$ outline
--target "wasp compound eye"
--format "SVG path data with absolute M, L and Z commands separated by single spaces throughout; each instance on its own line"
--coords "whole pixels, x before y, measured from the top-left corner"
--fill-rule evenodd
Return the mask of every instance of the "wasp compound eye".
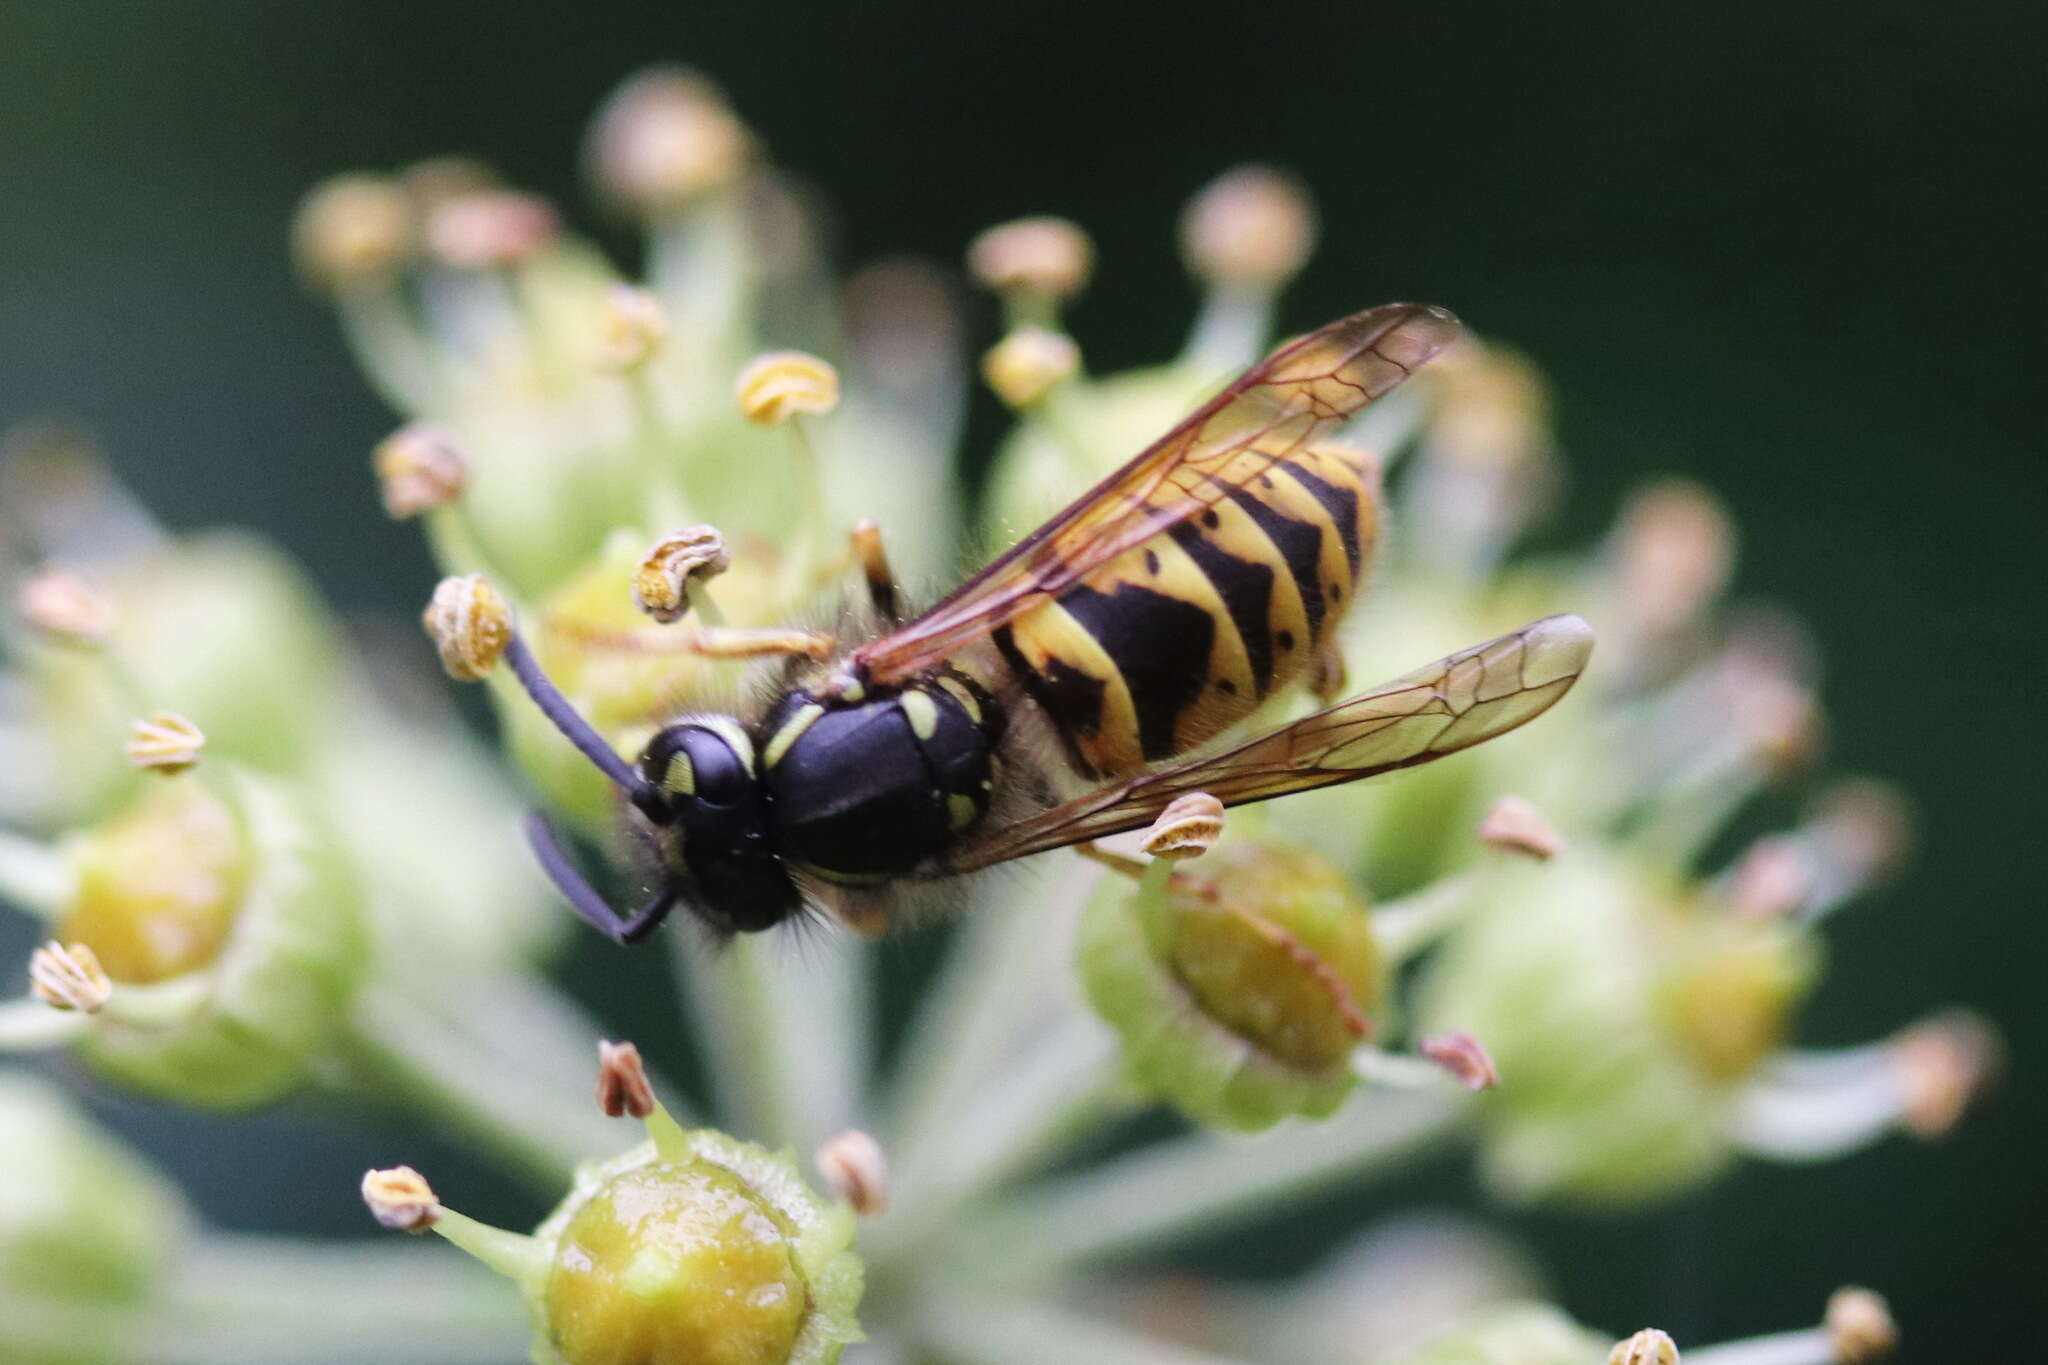
M 751 745 L 737 746 L 733 737 L 699 723 L 670 726 L 650 741 L 642 757 L 642 773 L 670 798 L 689 797 L 708 805 L 728 808 L 744 802 L 753 791 L 754 779 L 751 763 Z

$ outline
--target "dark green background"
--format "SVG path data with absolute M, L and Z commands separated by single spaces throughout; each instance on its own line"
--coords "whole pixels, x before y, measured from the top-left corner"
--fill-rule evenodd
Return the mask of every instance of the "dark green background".
M 1075 320 L 1099 368 L 1160 356 L 1179 341 L 1191 303 L 1170 239 L 1178 204 L 1215 169 L 1254 156 L 1293 165 L 1315 185 L 1328 245 L 1289 298 L 1294 327 L 1392 297 L 1438 300 L 1538 356 L 1556 381 L 1573 482 L 1567 529 L 1593 532 L 1631 480 L 1678 469 L 1722 489 L 1743 525 L 1742 590 L 1798 605 L 1825 645 L 1835 761 L 1907 783 L 1925 815 L 1924 848 L 1912 874 L 1832 925 L 1833 968 L 1806 1021 L 1813 1042 L 1858 1041 L 1944 1001 L 1975 1002 L 2000 1018 L 2014 1045 L 2007 1088 L 1960 1138 L 1934 1148 L 1902 1143 L 1821 1171 L 1749 1168 L 1687 1207 L 1640 1219 L 1526 1219 L 1574 1312 L 1617 1332 L 1655 1321 L 1693 1342 L 1802 1323 L 1845 1278 L 1891 1294 L 1919 1361 L 1990 1359 L 2039 1339 L 2043 1262 L 2041 915 L 2041 352 L 2044 9 L 2017 5 L 1399 7 L 1367 4 L 1125 12 L 1109 4 L 742 6 L 200 3 L 0 3 L 0 421 L 59 409 L 91 421 L 148 499 L 175 524 L 233 520 L 271 529 L 352 609 L 411 609 L 431 577 L 412 535 L 374 515 L 364 453 L 390 420 L 354 376 L 327 317 L 290 279 L 283 238 L 297 194 L 329 171 L 470 152 L 581 208 L 573 164 L 584 119 L 616 79 L 649 60 L 682 58 L 716 73 L 777 154 L 836 202 L 844 260 L 907 248 L 951 259 L 978 226 L 1025 211 L 1065 212 L 1096 233 L 1101 275 Z M 361 1228 L 353 1175 L 371 1159 L 437 1157 L 444 1190 L 515 1218 L 531 1207 L 405 1131 L 289 1114 L 228 1128 L 114 1104 L 112 1111 L 187 1169 L 208 1212 L 233 1225 Z M 611 985 L 609 1010 L 645 1014 L 662 985 L 658 965 L 583 958 L 580 980 Z M 1462 1173 L 1447 1162 L 1398 1196 L 1458 1198 Z M 1317 1243 L 1239 1247 L 1260 1269 L 1283 1269 Z

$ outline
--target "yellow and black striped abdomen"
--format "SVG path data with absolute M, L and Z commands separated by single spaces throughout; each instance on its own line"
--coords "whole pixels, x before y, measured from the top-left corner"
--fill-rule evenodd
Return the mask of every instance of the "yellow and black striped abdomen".
M 996 635 L 996 645 L 1032 697 L 1046 710 L 1086 775 L 1122 775 L 1202 744 L 1252 713 L 1264 700 L 1301 677 L 1363 587 L 1378 529 L 1377 480 L 1367 456 L 1325 445 L 1268 465 L 1264 456 L 1248 452 L 1218 478 L 1226 490 L 1210 508 L 1107 564 L 1055 600 L 1020 617 Z

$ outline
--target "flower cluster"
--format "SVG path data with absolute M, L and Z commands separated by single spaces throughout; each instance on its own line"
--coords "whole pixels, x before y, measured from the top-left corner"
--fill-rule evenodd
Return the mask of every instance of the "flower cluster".
M 1270 349 L 1278 296 L 1312 252 L 1318 225 L 1303 186 L 1263 167 L 1228 172 L 1188 204 L 1180 245 L 1203 299 L 1185 347 L 1164 365 L 1096 376 L 1062 317 L 1096 266 L 1087 234 L 1051 216 L 997 225 L 966 246 L 966 272 L 1002 306 L 978 373 L 1014 417 L 971 518 L 952 470 L 969 377 L 946 271 L 900 260 L 834 279 L 803 192 L 708 81 L 665 69 L 629 81 L 599 113 L 587 145 L 594 188 L 644 232 L 645 271 L 627 277 L 550 206 L 467 161 L 341 176 L 308 195 L 294 232 L 301 272 L 335 304 L 363 369 L 402 423 L 367 459 L 387 515 L 420 523 L 443 576 L 422 617 L 444 672 L 489 690 L 511 779 L 413 679 L 428 651 L 343 633 L 278 552 L 244 536 L 165 532 L 69 433 L 24 429 L 7 451 L 0 561 L 15 600 L 0 707 L 0 895 L 38 922 L 21 998 L 0 1005 L 0 1048 L 73 1048 L 103 1081 L 179 1104 L 237 1110 L 313 1089 L 413 1107 L 562 1200 L 529 1237 L 466 1220 L 405 1166 L 369 1173 L 362 1195 L 386 1227 L 439 1234 L 503 1279 L 406 1245 L 262 1247 L 199 1223 L 142 1160 L 102 1139 L 42 1083 L 0 1074 L 0 1346 L 11 1360 L 83 1362 L 264 1354 L 287 1324 L 338 1359 L 496 1359 L 530 1325 L 534 1359 L 566 1365 L 820 1365 L 865 1338 L 870 1359 L 1336 1360 L 1377 1365 L 1676 1359 L 1666 1335 L 1602 1336 L 1551 1303 L 1519 1250 L 1481 1228 L 1393 1218 L 1284 1291 L 1165 1282 L 1129 1266 L 1195 1234 L 1271 1221 L 1316 1192 L 1359 1184 L 1421 1146 L 1470 1143 L 1486 1188 L 1505 1199 L 1638 1207 L 1698 1186 L 1739 1155 L 1807 1160 L 1953 1125 L 1993 1060 L 1990 1032 L 1965 1014 L 1940 1015 L 1863 1049 L 1796 1050 L 1797 1009 L 1822 972 L 1822 922 L 1897 865 L 1908 839 L 1901 798 L 1871 781 L 1815 782 L 1821 724 L 1808 645 L 1789 619 L 1723 606 L 1735 535 L 1713 496 L 1687 483 L 1649 485 L 1590 553 L 1517 554 L 1561 480 L 1540 372 L 1504 346 L 1467 340 L 1342 434 L 1381 483 L 1388 549 L 1318 692 L 1374 681 L 1551 611 L 1580 611 L 1600 630 L 1600 660 L 1577 693 L 1529 729 L 1382 787 L 1334 789 L 1235 812 L 1197 792 L 1136 837 L 966 887 L 943 962 L 882 1066 L 870 945 L 746 936 L 718 951 L 671 930 L 687 1031 L 700 1045 L 705 1094 L 663 1106 L 635 1048 L 603 1045 L 596 1106 L 583 1099 L 596 1030 L 545 974 L 569 920 L 517 848 L 518 788 L 583 840 L 622 853 L 615 770 L 678 712 L 732 709 L 786 660 L 824 657 L 911 582 L 943 582 L 962 540 L 1014 541 Z M 1865 1362 L 1890 1347 L 1881 1300 L 1845 1290 L 1820 1328 L 1691 1352 L 1692 1361 Z M 1753 795 L 1808 789 L 1807 816 L 1718 867 L 1706 852 Z M 589 733 L 571 739 L 501 667 L 545 673 Z M 1169 1135 L 1104 1158 L 1105 1138 L 1153 1106 L 1179 1116 Z M 644 1119 L 649 1141 L 615 1157 L 605 1116 Z

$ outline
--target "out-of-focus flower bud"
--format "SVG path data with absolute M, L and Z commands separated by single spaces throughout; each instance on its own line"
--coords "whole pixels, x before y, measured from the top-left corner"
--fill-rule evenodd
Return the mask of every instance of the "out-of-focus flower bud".
M 633 286 L 617 285 L 606 292 L 596 359 L 597 368 L 616 373 L 627 373 L 640 369 L 651 359 L 668 335 L 669 325 L 666 309 L 651 292 Z
M 207 738 L 191 720 L 173 712 L 157 712 L 133 722 L 124 753 L 132 766 L 166 776 L 175 776 L 197 765 Z
M 408 520 L 433 508 L 450 503 L 461 495 L 467 478 L 467 462 L 452 436 L 441 428 L 422 422 L 405 426 L 378 444 L 372 454 L 372 463 L 387 514 L 397 520 Z
M 444 670 L 456 681 L 477 682 L 495 669 L 510 641 L 512 629 L 511 608 L 487 578 L 479 574 L 446 577 L 438 584 L 422 617 L 423 626 L 435 646 Z
M 22 1071 L 0 1075 L 0 1268 L 0 1357 L 15 1365 L 102 1365 L 138 1358 L 142 1316 L 190 1217 L 174 1186 L 124 1146 L 94 1127 L 55 1089 Z
M 1188 205 L 1181 222 L 1182 252 L 1190 270 L 1206 282 L 1273 288 L 1285 283 L 1299 271 L 1314 248 L 1316 232 L 1315 212 L 1304 187 L 1292 177 L 1265 166 L 1244 166 L 1225 173 L 1198 193 Z
M 1012 330 L 983 357 L 982 374 L 989 386 L 1006 405 L 1013 408 L 1027 408 L 1039 402 L 1050 390 L 1079 373 L 1080 349 L 1069 336 L 1027 324 Z
M 745 173 L 753 150 L 749 133 L 712 84 L 696 74 L 673 68 L 654 68 L 630 79 L 608 99 L 592 127 L 588 151 L 591 171 L 601 190 L 620 205 L 648 216 L 664 216 L 680 210 L 702 195 L 730 187 Z
M 1093 265 L 1093 244 L 1080 227 L 1062 218 L 1043 216 L 1016 220 L 988 229 L 975 238 L 968 251 L 968 266 L 975 279 L 989 289 L 1004 293 L 1018 292 L 1062 301 L 1079 293 L 1087 284 Z
M 780 425 L 800 413 L 829 413 L 839 401 L 839 382 L 836 370 L 821 358 L 802 352 L 782 351 L 759 355 L 741 371 L 734 389 L 742 414 L 750 421 L 763 425 Z
M 191 780 L 152 787 L 116 818 L 67 842 L 65 850 L 75 870 L 75 891 L 53 925 L 56 938 L 88 949 L 111 982 L 109 1005 L 92 1017 L 79 1045 L 87 1060 L 114 1079 L 145 1093 L 204 1107 L 237 1108 L 268 1101 L 298 1084 L 345 1026 L 344 1006 L 364 963 L 359 911 L 332 847 L 289 787 L 232 770 L 211 786 Z
M 427 222 L 427 241 L 433 255 L 445 265 L 468 270 L 505 269 L 520 265 L 553 245 L 560 232 L 560 220 L 553 207 L 539 196 L 511 190 L 482 190 L 451 197 L 436 205 Z
M 1482 1107 L 1481 1163 L 1488 1178 L 1509 1196 L 1613 1205 L 1666 1197 L 1710 1175 L 1734 1150 L 1723 1124 L 1739 1085 L 1784 1043 L 1792 1012 L 1814 979 L 1812 946 L 1795 924 L 1744 920 L 1639 868 L 1585 846 L 1546 863 L 1501 866 L 1492 897 L 1497 910 L 1467 922 L 1439 953 L 1423 983 L 1421 1013 L 1426 1028 L 1465 1027 L 1487 1040 L 1508 1084 L 1489 1092 Z
M 31 575 L 17 591 L 16 606 L 24 621 L 50 639 L 82 647 L 100 644 L 114 627 L 114 614 L 111 604 L 81 576 L 64 568 L 46 567 Z
M 309 193 L 300 205 L 293 231 L 295 253 L 300 270 L 311 283 L 328 288 L 343 289 L 359 282 L 386 278 L 407 260 L 415 248 L 416 230 L 412 204 L 403 188 L 388 178 L 364 174 L 345 174 L 326 181 Z
M 422 220 L 431 216 L 436 209 L 453 200 L 502 188 L 500 178 L 490 166 L 474 159 L 454 154 L 429 158 L 409 165 L 400 172 L 398 179 Z
M 696 526 L 662 537 L 648 552 L 632 578 L 633 599 L 643 612 L 664 624 L 676 622 L 690 610 L 690 584 L 708 580 L 727 571 L 732 561 L 720 532 L 711 526 Z
M 363 1182 L 366 1202 L 380 1222 L 409 1232 L 430 1229 L 521 1285 L 536 1325 L 534 1359 L 564 1365 L 831 1365 L 861 1334 L 855 1316 L 862 1290 L 862 1265 L 851 1249 L 855 1217 L 847 1204 L 822 1201 L 806 1187 L 790 1159 L 708 1130 L 684 1131 L 655 1103 L 645 1113 L 651 1140 L 615 1159 L 582 1167 L 570 1194 L 529 1238 L 488 1227 L 443 1206 L 419 1175 L 405 1168 L 370 1173 Z
M 1164 877 L 1157 865 L 1135 892 L 1122 880 L 1106 884 L 1084 914 L 1078 954 L 1082 984 L 1094 1009 L 1122 1036 L 1127 1066 L 1140 1082 L 1199 1122 L 1232 1129 L 1260 1130 L 1294 1113 L 1320 1117 L 1334 1110 L 1354 1087 L 1351 1057 L 1386 1000 L 1386 978 L 1366 907 L 1337 869 L 1307 850 L 1270 843 L 1226 841 L 1197 863 Z M 1214 828 L 1199 811 L 1190 819 Z

